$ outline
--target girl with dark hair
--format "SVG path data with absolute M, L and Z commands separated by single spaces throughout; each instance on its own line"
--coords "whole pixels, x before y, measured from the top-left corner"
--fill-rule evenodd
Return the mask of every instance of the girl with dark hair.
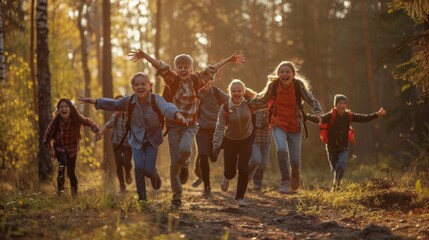
M 89 118 L 85 117 L 77 111 L 73 103 L 68 98 L 63 98 L 58 101 L 55 115 L 49 124 L 45 133 L 43 143 L 45 147 L 49 152 L 50 157 L 57 158 L 59 165 L 57 180 L 57 193 L 60 195 L 64 193 L 64 183 L 65 179 L 64 174 L 67 169 L 67 174 L 70 180 L 72 196 L 76 197 L 78 186 L 78 181 L 75 173 L 76 159 L 77 153 L 79 150 L 79 142 L 81 138 L 81 125 L 90 127 L 92 132 L 96 133 L 96 138 L 100 138 L 98 126 Z

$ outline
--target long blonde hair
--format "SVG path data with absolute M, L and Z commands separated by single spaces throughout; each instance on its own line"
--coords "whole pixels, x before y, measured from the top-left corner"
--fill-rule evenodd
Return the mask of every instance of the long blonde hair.
M 279 80 L 279 78 L 278 73 L 280 68 L 286 65 L 286 66 L 290 67 L 295 76 L 294 79 L 296 79 L 302 81 L 306 89 L 309 91 L 311 90 L 310 84 L 308 80 L 303 76 L 297 72 L 297 68 L 293 62 L 289 61 L 281 61 L 276 67 L 272 73 L 267 76 L 268 81 L 262 93 L 266 93 L 266 92 L 268 89 L 269 84 L 273 82 L 274 81 Z

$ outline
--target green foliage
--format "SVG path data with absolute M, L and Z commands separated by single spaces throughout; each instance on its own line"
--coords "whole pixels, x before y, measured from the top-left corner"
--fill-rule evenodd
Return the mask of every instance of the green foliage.
M 429 97 L 429 51 L 427 47 L 429 39 L 429 30 L 428 26 L 429 22 L 429 1 L 421 0 L 394 0 L 388 4 L 390 8 L 390 12 L 400 10 L 405 10 L 410 17 L 418 24 L 420 24 L 420 30 L 418 27 L 418 35 L 405 43 L 408 45 L 413 46 L 413 56 L 408 60 L 398 66 L 400 73 L 395 74 L 395 78 L 408 81 L 417 86 L 420 91 L 420 95 L 424 98 Z
M 29 67 L 26 61 L 21 57 L 12 53 L 6 52 L 8 71 L 10 72 L 8 81 L 6 86 L 1 88 L 0 119 L 0 159 L 2 159 L 1 168 L 3 172 L 7 169 L 14 170 L 23 170 L 34 164 L 36 157 L 38 147 L 37 140 L 37 127 L 35 127 L 36 116 L 33 111 L 34 107 L 32 95 L 32 85 L 29 78 Z
M 410 17 L 414 19 L 417 23 L 421 23 L 425 21 L 428 21 L 429 13 L 429 2 L 424 0 L 393 0 L 390 4 L 389 2 L 389 7 L 393 10 L 405 10 Z

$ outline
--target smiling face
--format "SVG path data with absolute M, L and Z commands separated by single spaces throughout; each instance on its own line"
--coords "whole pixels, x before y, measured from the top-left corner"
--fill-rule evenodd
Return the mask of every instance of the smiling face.
M 341 114 L 345 112 L 347 107 L 347 101 L 345 100 L 340 100 L 336 105 L 337 112 Z
M 63 121 L 65 121 L 69 119 L 70 115 L 70 107 L 65 101 L 61 101 L 59 104 L 58 108 L 58 112 Z
M 181 80 L 185 80 L 189 79 L 191 74 L 193 71 L 193 69 L 191 65 L 187 63 L 180 63 L 175 66 L 175 71 L 178 75 Z
M 284 84 L 288 84 L 292 82 L 293 78 L 295 77 L 295 73 L 292 68 L 291 66 L 284 64 L 286 65 L 283 65 L 279 68 L 278 73 L 279 80 Z
M 242 85 L 237 83 L 230 85 L 230 93 L 232 101 L 237 104 L 241 102 L 244 95 L 244 89 Z
M 132 88 L 135 93 L 137 97 L 141 98 L 145 98 L 148 96 L 149 92 L 151 89 L 151 84 L 147 76 L 142 75 L 138 75 L 134 77 L 132 81 Z

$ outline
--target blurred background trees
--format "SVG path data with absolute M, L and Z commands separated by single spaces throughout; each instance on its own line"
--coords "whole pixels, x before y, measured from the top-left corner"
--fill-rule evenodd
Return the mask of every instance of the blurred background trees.
M 131 93 L 129 78 L 137 71 L 142 71 L 154 77 L 154 69 L 146 62 L 130 63 L 126 57 L 130 50 L 140 48 L 172 65 L 176 54 L 187 53 L 194 57 L 196 70 L 227 57 L 235 51 L 242 51 L 246 56 L 246 64 L 239 66 L 229 66 L 217 76 L 215 84 L 225 90 L 231 79 L 236 78 L 242 79 L 248 86 L 259 91 L 265 86 L 267 76 L 281 60 L 293 60 L 300 68 L 300 72 L 311 81 L 313 93 L 327 112 L 333 105 L 333 96 L 337 93 L 343 93 L 349 97 L 349 106 L 353 111 L 365 113 L 374 112 L 382 106 L 389 112 L 385 119 L 366 124 L 353 124 L 357 134 L 357 144 L 351 151 L 357 155 L 359 164 L 384 165 L 401 169 L 405 169 L 419 152 L 414 146 L 424 142 L 429 120 L 428 91 L 429 68 L 428 1 L 370 0 L 246 0 L 240 1 L 218 0 L 157 1 L 137 0 L 62 0 L 49 2 L 47 11 L 50 84 L 51 99 L 43 95 L 38 95 L 37 100 L 50 101 L 50 106 L 45 110 L 53 112 L 53 106 L 60 97 L 75 99 L 79 95 L 97 97 Z M 0 145 L 1 169 L 3 173 L 17 169 L 31 169 L 37 167 L 38 137 L 39 121 L 47 121 L 38 117 L 35 108 L 34 92 L 38 84 L 32 80 L 32 74 L 41 74 L 41 67 L 37 66 L 36 73 L 31 72 L 32 61 L 41 64 L 31 44 L 31 17 L 33 2 L 29 0 L 10 1 L 1 0 L 1 16 L 3 24 L 3 49 L 0 45 L 0 55 L 6 57 L 0 63 L 6 70 L 6 79 L 2 81 L 0 100 Z M 310 138 L 303 142 L 304 173 L 308 170 L 327 169 L 324 148 L 318 137 L 318 127 L 313 124 L 310 128 Z M 104 153 L 110 144 L 101 145 L 89 140 L 89 135 L 85 134 L 86 139 L 79 157 L 84 171 L 100 170 L 107 157 Z M 88 115 L 102 125 L 109 115 L 78 105 L 79 111 Z M 106 3 L 110 5 L 110 28 L 106 20 Z M 156 90 L 162 91 L 162 81 L 157 81 Z

